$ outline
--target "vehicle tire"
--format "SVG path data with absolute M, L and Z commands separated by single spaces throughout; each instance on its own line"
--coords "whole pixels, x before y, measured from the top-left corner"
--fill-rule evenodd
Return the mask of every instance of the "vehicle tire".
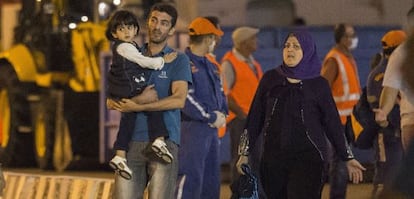
M 56 104 L 56 100 L 53 95 L 49 95 L 49 91 L 45 91 L 45 94 L 37 95 L 35 100 L 31 104 L 33 131 L 34 129 L 34 147 L 35 155 L 37 162 L 39 168 L 45 170 L 54 169 L 53 162 L 53 158 L 55 138 L 55 133 Z
M 6 167 L 31 167 L 36 165 L 35 162 L 33 148 L 33 137 L 31 125 L 30 106 L 27 98 L 30 88 L 28 84 L 20 81 L 19 80 L 13 66 L 5 60 L 0 60 L 0 163 Z

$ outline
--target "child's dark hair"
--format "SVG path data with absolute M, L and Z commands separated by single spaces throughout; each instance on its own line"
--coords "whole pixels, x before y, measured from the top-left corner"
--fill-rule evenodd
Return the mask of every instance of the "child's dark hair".
M 140 27 L 139 26 L 138 21 L 136 17 L 132 12 L 124 10 L 120 10 L 120 11 L 115 12 L 111 18 L 110 19 L 108 23 L 106 32 L 106 36 L 108 40 L 115 40 L 115 39 L 112 35 L 112 33 L 115 33 L 118 26 L 125 25 L 132 25 L 137 27 L 138 28 L 137 32 L 139 32 Z

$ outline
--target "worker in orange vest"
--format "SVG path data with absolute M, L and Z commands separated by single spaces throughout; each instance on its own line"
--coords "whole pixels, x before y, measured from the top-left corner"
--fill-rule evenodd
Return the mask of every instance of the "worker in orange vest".
M 227 128 L 230 134 L 231 142 L 231 160 L 232 180 L 236 180 L 239 175 L 234 167 L 238 157 L 238 147 L 240 136 L 243 131 L 246 121 L 246 117 L 260 80 L 263 74 L 260 64 L 255 60 L 252 54 L 257 48 L 257 34 L 259 33 L 259 29 L 244 26 L 234 30 L 232 34 L 233 48 L 224 55 L 222 62 L 222 67 L 227 89 L 227 97 L 229 109 L 229 115 L 227 119 Z
M 358 38 L 352 25 L 346 24 L 339 24 L 334 27 L 335 46 L 329 51 L 324 60 L 321 72 L 321 75 L 327 79 L 331 89 L 342 124 L 345 126 L 347 117 L 351 115 L 354 106 L 358 101 L 361 94 L 361 90 L 356 62 L 350 51 L 357 48 Z M 331 187 L 330 196 L 331 199 L 336 198 L 345 198 L 348 178 L 346 163 L 340 160 L 333 151 L 333 160 L 331 165 L 330 182 Z M 344 133 L 346 132 L 338 130 L 338 133 Z M 351 140 L 348 136 L 348 141 L 352 141 Z

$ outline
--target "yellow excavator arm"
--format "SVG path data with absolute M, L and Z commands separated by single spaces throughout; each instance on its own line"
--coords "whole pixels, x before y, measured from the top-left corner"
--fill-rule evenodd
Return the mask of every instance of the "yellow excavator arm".
M 72 89 L 77 92 L 91 92 L 100 90 L 100 71 L 98 61 L 99 63 L 99 56 L 101 52 L 109 50 L 109 41 L 106 39 L 105 34 L 106 27 L 105 24 L 81 23 L 76 29 L 72 31 L 72 43 L 74 68 L 74 76 L 69 80 L 69 84 Z

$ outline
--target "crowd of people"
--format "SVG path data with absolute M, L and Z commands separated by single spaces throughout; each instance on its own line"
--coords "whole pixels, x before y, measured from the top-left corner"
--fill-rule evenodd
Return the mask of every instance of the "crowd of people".
M 258 198 L 277 199 L 320 199 L 326 177 L 330 182 L 330 199 L 345 199 L 348 182 L 358 183 L 363 181 L 363 173 L 366 169 L 356 160 L 351 148 L 356 138 L 352 126 L 356 109 L 365 103 L 373 116 L 369 119 L 378 125 L 371 141 L 375 151 L 375 174 L 373 180 L 372 199 L 414 198 L 414 80 L 413 76 L 414 48 L 414 7 L 407 13 L 407 30 L 390 30 L 381 38 L 382 51 L 376 54 L 365 88 L 361 88 L 357 63 L 352 53 L 358 44 L 357 34 L 353 26 L 345 23 L 337 24 L 333 30 L 335 43 L 323 60 L 319 60 L 316 44 L 304 24 L 289 33 L 283 41 L 282 59 L 276 68 L 264 72 L 253 54 L 258 48 L 258 28 L 246 26 L 236 28 L 232 33 L 233 48 L 226 53 L 221 60 L 217 60 L 213 52 L 219 44 L 223 35 L 218 18 L 213 16 L 197 17 L 188 26 L 189 44 L 183 53 L 168 46 L 167 40 L 174 34 L 178 15 L 176 8 L 170 3 L 156 3 L 149 12 L 147 22 L 148 42 L 139 47 L 134 41 L 140 29 L 137 18 L 131 11 L 119 10 L 112 15 L 108 24 L 106 36 L 112 43 L 112 63 L 108 76 L 108 91 L 107 107 L 122 112 L 119 131 L 114 146 L 114 158 L 109 162 L 115 173 L 114 198 L 122 199 L 143 198 L 147 189 L 148 198 L 157 199 L 220 199 L 220 137 L 229 132 L 231 139 L 231 182 L 236 185 L 241 175 L 245 175 L 245 166 L 249 165 L 253 174 L 257 177 Z M 0 198 L 5 184 L 0 164 Z M 234 199 L 240 193 L 233 193 Z
M 316 44 L 310 33 L 303 26 L 289 33 L 283 43 L 280 65 L 264 73 L 252 54 L 257 50 L 259 28 L 246 26 L 238 27 L 232 33 L 233 48 L 227 52 L 221 60 L 216 59 L 214 52 L 223 35 L 218 18 L 211 16 L 195 18 L 188 26 L 189 44 L 183 53 L 168 46 L 167 39 L 174 34 L 178 13 L 174 6 L 166 3 L 154 4 L 148 15 L 148 43 L 138 46 L 132 41 L 139 31 L 139 26 L 130 12 L 118 11 L 111 18 L 106 36 L 113 41 L 113 62 L 110 73 L 108 107 L 122 112 L 120 128 L 115 145 L 115 158 L 110 162 L 115 171 L 115 181 L 114 198 L 143 198 L 144 190 L 148 189 L 148 197 L 158 199 L 178 198 L 189 199 L 220 199 L 220 138 L 223 134 L 218 132 L 225 127 L 231 138 L 231 179 L 234 183 L 244 174 L 243 165 L 249 165 L 258 180 L 259 198 L 278 199 L 320 198 L 327 175 L 330 183 L 330 199 L 345 199 L 348 182 L 358 183 L 362 181 L 365 168 L 355 159 L 352 149 L 354 138 L 348 124 L 357 103 L 362 100 L 367 100 L 380 128 L 375 139 L 377 155 L 376 174 L 378 179 L 374 184 L 373 197 L 389 198 L 394 194 L 414 196 L 408 185 L 414 186 L 413 180 L 404 175 L 412 170 L 412 158 L 406 158 L 414 151 L 411 138 L 413 134 L 413 83 L 404 81 L 400 68 L 411 72 L 409 65 L 414 44 L 405 41 L 405 33 L 401 30 L 393 30 L 384 35 L 382 41 L 383 49 L 380 60 L 371 72 L 366 95 L 360 85 L 357 63 L 351 52 L 359 44 L 355 28 L 349 24 L 339 24 L 334 27 L 335 44 L 323 60 L 319 60 Z M 377 188 L 379 184 L 387 185 L 380 194 Z M 406 151 L 404 158 L 398 147 Z

